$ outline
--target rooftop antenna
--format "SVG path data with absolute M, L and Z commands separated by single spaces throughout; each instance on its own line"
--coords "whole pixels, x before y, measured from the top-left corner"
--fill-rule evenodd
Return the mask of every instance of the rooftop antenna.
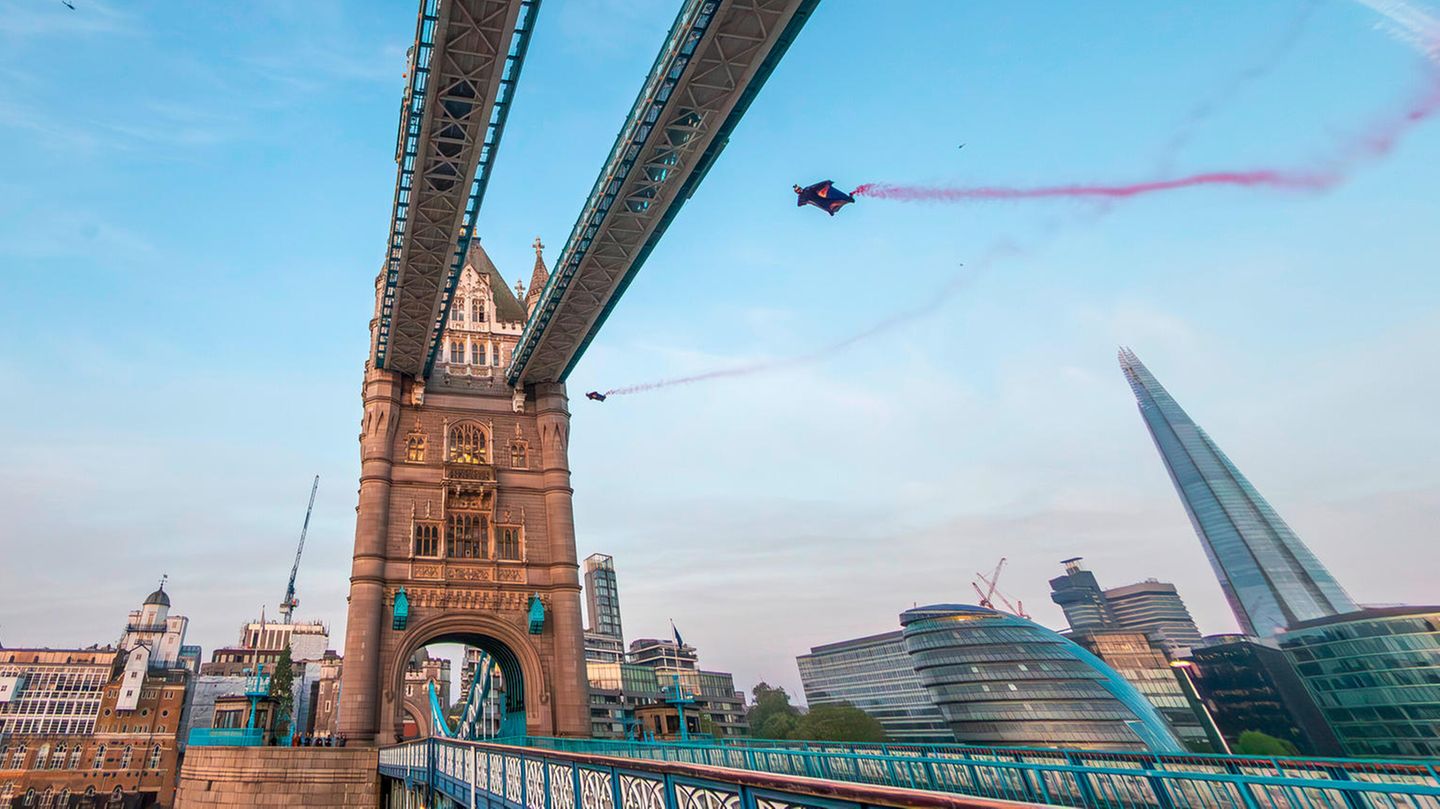
M 313 482 L 308 504 L 291 573 L 289 578 L 285 595 L 280 604 L 280 611 L 283 623 L 288 624 L 292 623 L 293 610 L 298 604 L 295 589 L 296 579 L 310 519 L 318 486 L 319 476 L 316 475 Z

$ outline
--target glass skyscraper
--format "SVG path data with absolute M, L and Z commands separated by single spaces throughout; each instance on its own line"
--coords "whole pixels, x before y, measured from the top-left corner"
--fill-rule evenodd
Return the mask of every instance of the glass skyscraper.
M 796 657 L 807 703 L 810 707 L 848 703 L 866 712 L 879 721 L 891 741 L 921 743 L 954 742 L 955 737 L 920 680 L 905 649 L 902 633 L 898 631 L 813 647 L 809 654 Z
M 1356 610 L 1357 606 L 1328 571 L 1202 429 L 1196 425 L 1130 349 L 1120 349 L 1119 363 L 1135 394 L 1140 411 L 1243 632 L 1268 638 L 1298 623 Z

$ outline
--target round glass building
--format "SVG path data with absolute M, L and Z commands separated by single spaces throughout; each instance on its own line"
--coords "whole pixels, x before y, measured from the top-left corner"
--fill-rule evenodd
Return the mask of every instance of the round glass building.
M 1097 657 L 1053 631 L 1016 616 L 977 606 L 947 604 L 914 608 L 901 614 L 905 647 L 918 677 L 950 726 L 958 742 L 991 745 L 1056 747 L 1131 751 L 1178 752 L 1185 750 L 1153 706 L 1129 683 Z

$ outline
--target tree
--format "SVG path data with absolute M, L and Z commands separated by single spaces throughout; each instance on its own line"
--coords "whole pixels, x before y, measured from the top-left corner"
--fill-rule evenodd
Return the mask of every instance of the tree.
M 814 706 L 800 718 L 789 735 L 790 739 L 805 740 L 857 742 L 883 742 L 888 739 L 882 725 L 872 716 L 848 703 Z
M 1241 733 L 1234 748 L 1235 753 L 1252 755 L 1281 756 L 1295 756 L 1300 754 L 1298 748 L 1288 740 L 1278 738 L 1257 730 L 1248 730 Z
M 746 714 L 751 736 L 762 738 L 786 738 L 799 714 L 798 709 L 791 705 L 789 696 L 783 687 L 772 687 L 762 681 L 752 688 L 753 702 Z M 781 717 L 788 719 L 788 723 L 781 721 Z M 773 735 L 784 731 L 783 735 Z
M 277 735 L 285 735 L 291 724 L 294 705 L 293 688 L 294 676 L 291 652 L 288 644 L 281 652 L 269 682 L 270 695 L 276 699 L 276 717 L 272 731 Z

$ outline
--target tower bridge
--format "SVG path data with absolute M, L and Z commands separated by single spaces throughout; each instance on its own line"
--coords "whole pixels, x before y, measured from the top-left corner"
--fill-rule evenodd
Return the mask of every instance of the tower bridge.
M 360 431 L 361 471 L 338 722 L 350 749 L 256 750 L 193 749 L 181 774 L 179 805 L 291 805 L 289 789 L 306 805 L 472 806 L 538 807 L 806 807 L 1063 805 L 1081 807 L 1301 807 L 1440 806 L 1440 777 L 1432 765 L 1390 762 L 1289 761 L 1232 757 L 1087 756 L 1079 751 L 759 744 L 621 744 L 587 740 L 590 728 L 568 450 L 570 423 L 564 382 L 664 233 L 719 156 L 748 108 L 817 5 L 819 0 L 685 0 L 551 271 L 538 240 L 529 289 L 508 287 L 476 238 L 481 207 L 542 0 L 421 0 L 399 121 L 394 205 L 385 260 L 378 276 Z M 433 642 L 457 642 L 480 649 L 499 666 L 505 687 L 500 745 L 431 738 L 399 744 L 406 663 L 415 651 Z

